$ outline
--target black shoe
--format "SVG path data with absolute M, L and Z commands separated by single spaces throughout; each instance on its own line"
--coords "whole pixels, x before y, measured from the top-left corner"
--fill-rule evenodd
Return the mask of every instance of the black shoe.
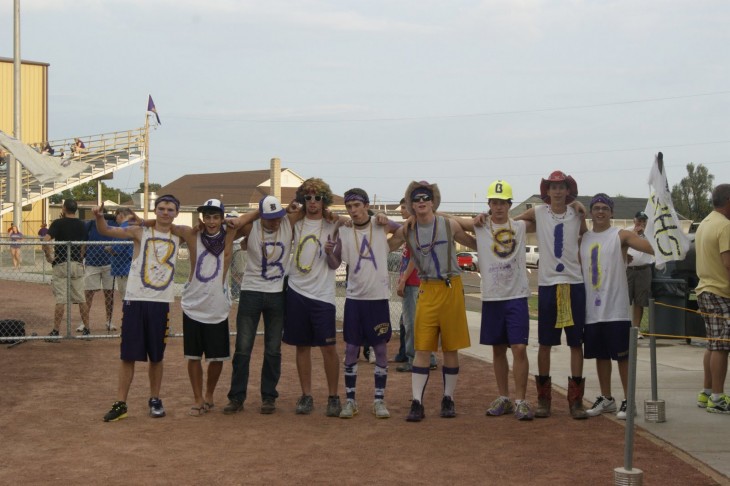
M 60 339 L 58 339 L 60 336 L 59 331 L 55 329 L 52 329 L 49 334 L 49 338 L 45 339 L 46 342 L 53 343 L 60 343 Z
M 406 362 L 402 365 L 396 367 L 396 371 L 399 372 L 412 372 L 412 366 L 411 364 Z
M 230 399 L 227 405 L 223 409 L 223 414 L 234 414 L 244 410 L 243 402 L 234 399 Z
M 400 363 L 404 363 L 408 362 L 408 357 L 405 355 L 399 355 L 401 354 L 397 355 L 393 358 L 393 362 Z
M 112 406 L 111 410 L 105 414 L 103 418 L 104 422 L 111 422 L 123 419 L 127 417 L 127 406 L 125 402 L 121 401 L 116 401 Z
M 275 405 L 275 400 L 270 398 L 267 398 L 262 401 L 261 409 L 260 407 L 260 413 L 263 414 L 272 414 L 274 413 L 276 408 Z
M 440 416 L 443 418 L 454 418 L 456 415 L 455 406 L 454 402 L 452 398 L 448 396 L 444 396 L 441 403 L 441 409 Z
M 418 400 L 414 399 L 412 401 L 411 408 L 406 420 L 410 422 L 419 422 L 425 418 L 425 411 L 423 405 Z

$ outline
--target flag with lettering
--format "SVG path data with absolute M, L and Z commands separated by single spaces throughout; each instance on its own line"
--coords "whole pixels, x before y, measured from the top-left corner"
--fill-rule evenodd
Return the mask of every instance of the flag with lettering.
M 161 125 L 160 117 L 159 116 L 152 98 L 149 94 L 147 111 L 155 114 L 158 125 Z
M 690 246 L 690 241 L 687 235 L 682 231 L 677 214 L 674 208 L 667 180 L 665 167 L 663 163 L 663 156 L 660 151 L 656 156 L 649 176 L 650 194 L 645 211 L 648 217 L 645 233 L 654 250 L 657 269 L 663 270 L 667 261 L 684 260 Z

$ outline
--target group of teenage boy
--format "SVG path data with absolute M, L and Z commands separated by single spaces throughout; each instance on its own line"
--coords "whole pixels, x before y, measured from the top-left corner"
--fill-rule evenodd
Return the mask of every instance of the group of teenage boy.
M 191 258 L 191 275 L 182 294 L 184 349 L 195 402 L 188 414 L 202 417 L 214 407 L 214 393 L 224 362 L 230 359 L 228 316 L 232 300 L 226 280 L 234 240 L 244 237 L 247 255 L 238 308 L 231 382 L 223 414 L 241 413 L 246 402 L 251 353 L 261 317 L 264 325 L 264 353 L 260 384 L 260 414 L 275 413 L 281 369 L 281 342 L 294 346 L 301 393 L 295 408 L 297 414 L 311 414 L 313 410 L 311 347 L 320 348 L 328 388 L 325 415 L 350 419 L 359 413 L 356 391 L 359 347 L 372 346 L 375 358 L 372 412 L 378 419 L 391 416 L 384 401 L 388 372 L 386 346 L 391 336 L 387 254 L 404 245 L 420 280 L 412 329 L 405 328 L 415 348 L 410 366 L 413 399 L 406 419 L 415 423 L 425 418 L 423 399 L 430 372 L 432 352 L 443 351 L 441 418 L 456 417 L 454 396 L 459 370 L 458 350 L 470 346 L 463 290 L 454 242 L 478 250 L 482 282 L 482 316 L 480 343 L 493 346 L 495 376 L 500 395 L 485 412 L 489 416 L 512 414 L 520 420 L 551 416 L 550 348 L 560 344 L 563 331 L 571 350 L 571 375 L 568 380 L 568 400 L 573 418 L 580 419 L 618 409 L 610 391 L 611 360 L 616 360 L 625 392 L 630 325 L 628 288 L 624 263 L 627 248 L 652 254 L 651 244 L 634 232 L 610 227 L 614 201 L 605 194 L 596 194 L 589 206 L 594 228 L 587 232 L 585 208 L 575 200 L 578 194 L 576 180 L 556 170 L 539 185 L 545 205 L 535 206 L 514 219 L 509 217 L 513 190 L 506 181 L 494 181 L 487 190 L 489 211 L 470 220 L 437 213 L 441 197 L 437 184 L 413 181 L 406 190 L 403 205 L 410 216 L 403 225 L 392 222 L 382 213 L 371 215 L 367 192 L 355 187 L 343 195 L 349 219 L 329 212 L 334 197 L 328 184 L 316 177 L 304 181 L 286 209 L 273 195 L 261 199 L 258 210 L 227 220 L 222 202 L 214 198 L 201 205 L 202 229 L 172 224 L 181 204 L 173 195 L 160 196 L 155 203 L 155 220 L 123 228 L 106 226 L 101 207 L 94 210 L 98 232 L 111 237 L 133 239 L 134 251 L 123 305 L 121 356 L 116 400 L 103 420 L 114 421 L 127 417 L 127 398 L 137 361 L 149 361 L 150 398 L 148 403 L 151 417 L 163 417 L 166 413 L 159 396 L 176 257 L 181 240 L 187 244 Z M 525 399 L 529 369 L 526 351 L 529 329 L 527 270 L 525 260 L 525 241 L 528 232 L 536 232 L 542 255 L 538 275 L 539 282 L 537 406 L 534 410 Z M 335 271 L 343 261 L 349 266 L 343 324 L 345 400 L 338 398 L 340 359 L 336 350 Z M 590 409 L 584 409 L 584 358 L 596 358 L 601 395 Z M 512 349 L 516 400 L 509 398 L 507 348 Z M 626 418 L 626 399 L 619 409 L 618 418 Z M 203 356 L 209 363 L 204 381 Z

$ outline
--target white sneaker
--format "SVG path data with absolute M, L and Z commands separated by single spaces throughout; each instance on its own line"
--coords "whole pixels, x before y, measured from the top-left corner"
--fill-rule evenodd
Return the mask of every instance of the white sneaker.
M 357 403 L 354 399 L 347 399 L 339 414 L 339 418 L 352 418 L 359 413 L 359 409 Z
M 586 414 L 591 417 L 597 416 L 603 413 L 615 412 L 617 408 L 614 398 L 608 398 L 604 396 L 599 396 L 596 400 L 593 405 L 590 409 L 586 410 Z
M 374 364 L 376 361 L 375 351 L 374 351 L 373 347 L 370 347 L 369 350 L 369 359 L 368 359 L 370 364 Z
M 106 327 L 107 331 L 112 332 L 117 331 L 117 329 L 112 322 L 108 322 L 106 325 Z
M 76 332 L 83 332 L 85 328 L 85 326 L 82 322 L 76 329 Z
M 616 415 L 616 418 L 620 420 L 626 420 L 627 418 L 627 400 L 622 400 L 620 408 Z M 636 410 L 634 407 L 634 417 L 637 415 Z
M 390 418 L 390 414 L 383 399 L 376 399 L 373 403 L 373 412 L 376 418 L 382 419 L 386 418 Z

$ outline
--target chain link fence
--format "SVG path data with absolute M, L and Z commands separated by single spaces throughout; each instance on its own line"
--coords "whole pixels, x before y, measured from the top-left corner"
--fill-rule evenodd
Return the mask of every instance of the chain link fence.
M 0 316 L 0 343 L 15 344 L 27 339 L 47 339 L 53 327 L 56 302 L 53 291 L 53 266 L 46 261 L 42 246 L 52 246 L 55 254 L 62 247 L 61 253 L 73 255 L 72 250 L 75 245 L 85 246 L 84 273 L 84 296 L 89 307 L 88 319 L 84 319 L 79 305 L 70 304 L 72 292 L 67 291 L 58 339 L 84 339 L 117 338 L 121 321 L 123 294 L 126 281 L 118 267 L 119 255 L 127 254 L 130 261 L 133 243 L 129 241 L 44 242 L 28 238 L 21 241 L 11 241 L 7 238 L 0 238 L 0 293 L 3 297 Z M 246 253 L 236 245 L 229 273 L 229 285 L 235 297 L 229 320 L 234 332 L 240 284 L 245 269 Z M 402 308 L 401 299 L 396 293 L 401 252 L 393 252 L 387 257 L 391 283 L 390 311 L 392 327 L 397 331 Z M 186 247 L 182 246 L 178 252 L 174 282 L 176 301 L 173 305 L 178 305 L 182 290 L 190 275 L 190 258 Z M 343 320 L 346 288 L 346 272 L 344 265 L 336 272 L 336 319 Z M 71 279 L 67 277 L 56 281 L 55 285 L 65 285 L 69 291 Z M 65 276 L 74 275 L 71 262 L 60 263 L 66 267 Z M 181 329 L 181 323 L 171 322 L 172 336 L 183 336 L 173 331 Z M 20 260 L 19 265 L 14 265 L 14 250 L 19 250 Z M 90 335 L 82 334 L 84 320 L 88 323 Z

